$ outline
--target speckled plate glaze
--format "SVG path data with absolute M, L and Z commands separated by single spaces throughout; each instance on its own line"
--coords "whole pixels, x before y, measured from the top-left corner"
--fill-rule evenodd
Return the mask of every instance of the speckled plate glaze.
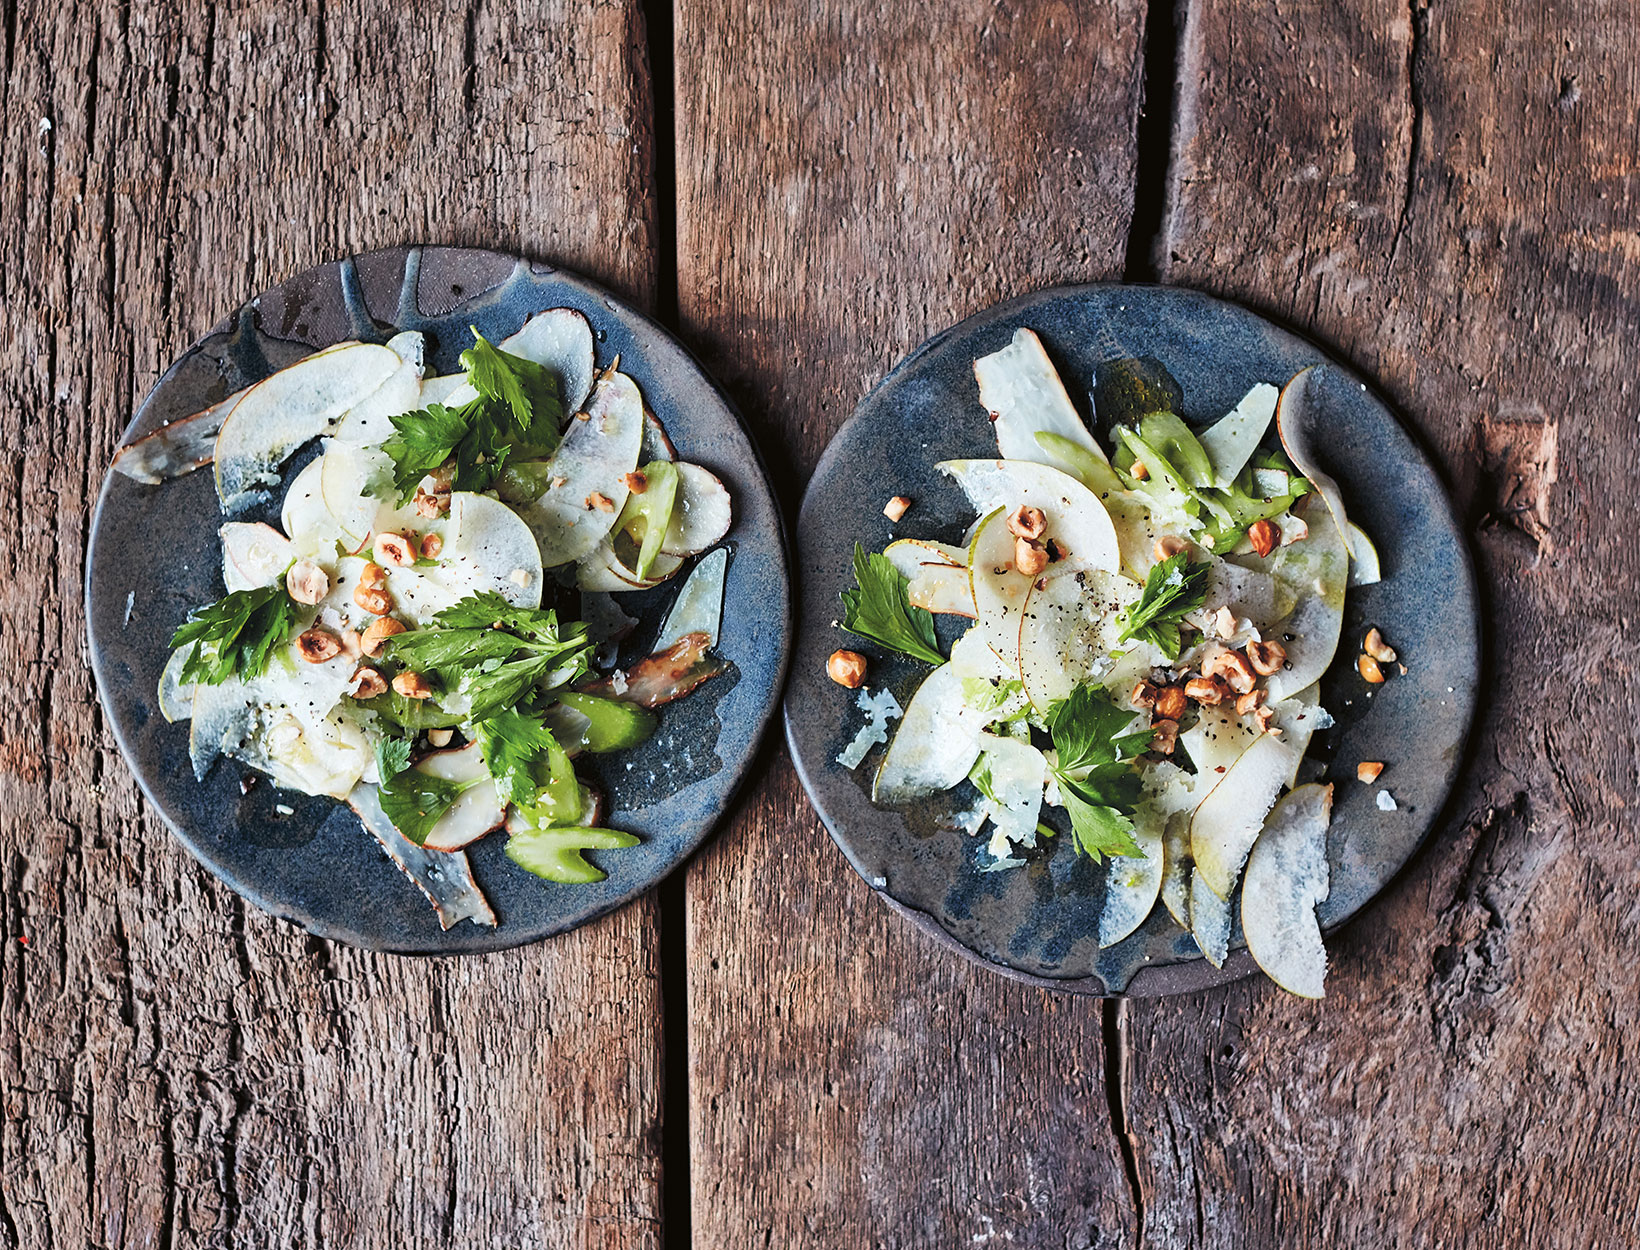
M 1469 556 L 1443 487 L 1425 455 L 1379 397 L 1312 344 L 1244 309 L 1196 292 L 1172 288 L 1098 285 L 1050 290 L 993 307 L 923 344 L 869 394 L 829 447 L 808 487 L 798 526 L 801 624 L 785 706 L 786 735 L 801 778 L 820 815 L 855 869 L 888 901 L 937 939 L 1008 975 L 1046 987 L 1085 993 L 1149 996 L 1186 992 L 1236 979 L 1256 969 L 1236 929 L 1225 968 L 1214 969 L 1160 906 L 1133 936 L 1101 952 L 1096 941 L 1105 873 L 1056 838 L 1019 870 L 984 874 L 976 864 L 979 839 L 938 829 L 939 801 L 908 811 L 878 809 L 869 802 L 869 783 L 884 749 L 876 746 L 856 773 L 835 762 L 864 720 L 850 693 L 826 679 L 825 656 L 852 638 L 835 627 L 841 590 L 853 584 L 850 556 L 855 541 L 878 551 L 896 536 L 958 541 L 974 514 L 960 490 L 933 467 L 939 459 L 996 456 L 994 435 L 979 402 L 971 364 L 1027 325 L 1040 335 L 1084 414 L 1098 363 L 1121 357 L 1154 355 L 1168 366 L 1184 389 L 1184 417 L 1198 424 L 1225 414 L 1255 381 L 1282 383 L 1306 365 L 1320 364 L 1316 389 L 1327 425 L 1322 467 L 1340 481 L 1350 516 L 1374 538 L 1385 566 L 1383 583 L 1349 592 L 1339 658 L 1323 683 L 1324 701 L 1339 723 L 1311 748 L 1338 786 L 1329 841 L 1333 888 L 1319 915 L 1334 930 L 1368 903 L 1410 858 L 1434 823 L 1458 770 L 1475 703 L 1479 650 L 1475 584 Z M 1354 650 L 1370 624 L 1378 625 L 1409 662 L 1410 674 L 1370 691 L 1353 669 Z M 898 657 L 873 660 L 868 687 L 889 687 L 904 706 L 928 669 Z M 1399 809 L 1379 811 L 1374 788 L 1354 780 L 1361 760 L 1388 760 L 1384 781 Z M 898 526 L 881 516 L 882 503 L 895 492 L 913 497 L 916 505 Z M 945 644 L 968 623 L 939 617 Z
M 188 725 L 168 725 L 159 714 L 155 690 L 172 632 L 190 608 L 220 597 L 219 513 L 209 469 L 151 488 L 110 472 L 93 522 L 86 580 L 90 649 L 98 686 L 117 739 L 140 784 L 185 846 L 225 883 L 259 907 L 320 935 L 368 948 L 414 953 L 471 953 L 506 948 L 570 930 L 649 890 L 689 856 L 712 830 L 745 775 L 779 697 L 791 640 L 788 564 L 782 524 L 756 451 L 731 406 L 686 350 L 659 327 L 576 275 L 489 251 L 426 246 L 372 252 L 314 268 L 253 299 L 188 350 L 161 379 L 124 435 L 128 443 L 322 346 L 350 338 L 381 342 L 402 328 L 428 334 L 429 373 L 454 371 L 470 324 L 497 341 L 538 310 L 567 305 L 586 313 L 595 331 L 600 365 L 618 355 L 685 458 L 710 467 L 732 491 L 735 509 L 720 651 L 734 666 L 730 673 L 664 710 L 658 735 L 634 751 L 583 760 L 579 771 L 604 786 L 612 803 L 611 825 L 639 835 L 641 846 L 592 855 L 610 875 L 593 886 L 548 886 L 505 860 L 501 836 L 468 848 L 475 875 L 501 920 L 493 931 L 464 921 L 445 933 L 423 895 L 392 864 L 345 806 L 260 785 L 241 796 L 242 767 L 224 760 L 199 784 L 188 766 Z M 641 617 L 622 662 L 643 653 L 682 576 L 655 590 L 623 597 L 628 612 Z M 276 503 L 245 519 L 278 519 Z

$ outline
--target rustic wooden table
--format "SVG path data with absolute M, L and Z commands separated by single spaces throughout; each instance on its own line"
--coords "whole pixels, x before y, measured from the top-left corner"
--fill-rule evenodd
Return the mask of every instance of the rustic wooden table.
M 1634 5 L 1195 0 L 774 5 L 502 0 L 419 4 L 15 0 L 3 6 L 0 420 L 10 464 L 1 475 L 0 710 L 0 1248 L 137 1247 L 1600 1246 L 1634 1244 L 1637 1093 L 1623 1078 L 1640 1022 L 1632 597 L 1640 572 L 1622 485 L 1637 477 L 1637 51 Z M 1373 910 L 1338 936 L 1326 1004 L 1302 1004 L 1258 979 L 1184 1000 L 1109 1003 L 1043 995 L 946 956 L 871 897 L 813 818 L 778 741 L 711 847 L 660 893 L 559 941 L 482 959 L 413 961 L 335 947 L 251 911 L 188 858 L 142 800 L 105 727 L 87 669 L 80 592 L 89 508 L 131 410 L 178 351 L 248 293 L 345 251 L 424 239 L 517 249 L 580 269 L 672 323 L 728 386 L 754 428 L 790 514 L 820 450 L 866 389 L 919 340 L 995 300 L 1053 283 L 1124 277 L 1200 286 L 1291 321 L 1382 382 L 1447 472 L 1487 589 L 1488 694 L 1466 774 L 1428 848 Z

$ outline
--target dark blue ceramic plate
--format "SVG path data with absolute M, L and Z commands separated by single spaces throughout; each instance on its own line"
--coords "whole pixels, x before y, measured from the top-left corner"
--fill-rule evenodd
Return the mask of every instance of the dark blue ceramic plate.
M 730 404 L 683 347 L 653 323 L 577 276 L 487 251 L 431 247 L 375 251 L 310 270 L 249 302 L 191 348 L 162 378 L 125 434 L 127 443 L 216 400 L 319 346 L 351 338 L 380 342 L 401 328 L 428 334 L 430 373 L 454 371 L 471 325 L 498 341 L 538 310 L 567 305 L 585 312 L 595 330 L 600 365 L 618 355 L 685 458 L 711 468 L 732 491 L 735 511 L 720 651 L 733 670 L 664 710 L 658 735 L 634 751 L 582 761 L 580 772 L 603 785 L 612 803 L 611 825 L 639 835 L 641 846 L 592 855 L 610 875 L 597 885 L 546 885 L 506 861 L 500 836 L 468 848 L 475 875 L 500 917 L 493 931 L 465 921 L 444 933 L 428 903 L 342 805 L 258 785 L 241 795 L 243 769 L 225 760 L 198 784 L 188 764 L 187 724 L 168 725 L 158 713 L 155 690 L 171 633 L 190 608 L 220 597 L 219 510 L 208 469 L 152 488 L 109 473 L 94 518 L 86 578 L 92 664 L 117 740 L 144 790 L 185 845 L 224 882 L 263 909 L 323 936 L 370 948 L 415 953 L 467 953 L 511 947 L 572 929 L 650 889 L 688 857 L 717 823 L 745 774 L 779 697 L 790 643 L 790 593 L 784 531 L 758 456 Z M 625 597 L 628 612 L 642 618 L 624 662 L 643 652 L 683 575 L 659 589 Z M 248 519 L 278 519 L 276 504 Z
M 978 400 L 972 361 L 1005 345 L 1021 325 L 1038 332 L 1085 417 L 1097 364 L 1121 357 L 1155 356 L 1183 385 L 1185 418 L 1200 423 L 1222 416 L 1258 380 L 1281 384 L 1303 367 L 1320 363 L 1315 390 L 1325 415 L 1322 467 L 1340 481 L 1350 516 L 1373 537 L 1383 560 L 1384 581 L 1349 594 L 1339 658 L 1323 683 L 1324 701 L 1339 723 L 1311 747 L 1337 785 L 1329 845 L 1333 887 L 1319 914 L 1332 929 L 1359 911 L 1414 854 L 1439 812 L 1456 774 L 1475 705 L 1479 650 L 1475 587 L 1469 556 L 1443 487 L 1423 453 L 1385 405 L 1361 380 L 1306 341 L 1235 305 L 1184 289 L 1103 285 L 1051 290 L 991 308 L 922 345 L 871 392 L 828 448 L 807 490 L 798 527 L 802 620 L 784 712 L 788 742 L 806 790 L 851 864 L 882 896 L 939 939 L 1005 973 L 1055 989 L 1147 996 L 1187 991 L 1241 977 L 1255 968 L 1236 930 L 1227 966 L 1215 970 L 1160 906 L 1133 936 L 1101 952 L 1096 940 L 1105 873 L 1056 838 L 1023 868 L 994 874 L 978 871 L 977 839 L 938 828 L 939 802 L 910 812 L 878 810 L 867 797 L 882 746 L 853 773 L 835 762 L 862 722 L 852 694 L 827 680 L 824 660 L 837 646 L 854 645 L 874 656 L 868 685 L 892 688 L 903 707 L 927 670 L 908 660 L 888 657 L 835 628 L 841 590 L 853 584 L 850 555 L 856 541 L 878 551 L 896 536 L 959 540 L 974 513 L 959 489 L 933 468 L 939 459 L 996 456 L 994 435 Z M 1401 652 L 1411 673 L 1370 689 L 1352 667 L 1366 629 L 1375 623 Z M 1389 761 L 1384 780 L 1399 809 L 1380 811 L 1372 788 L 1354 779 L 1362 760 Z M 891 494 L 910 495 L 916 506 L 893 527 L 880 512 Z M 942 617 L 944 642 L 967 623 Z

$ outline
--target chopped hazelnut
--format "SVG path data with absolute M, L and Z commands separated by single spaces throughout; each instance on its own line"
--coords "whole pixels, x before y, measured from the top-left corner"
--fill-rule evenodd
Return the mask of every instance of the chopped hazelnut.
M 1369 684 L 1381 684 L 1385 678 L 1378 661 L 1368 654 L 1363 653 L 1358 659 L 1357 665 L 1359 673 Z
M 391 610 L 392 604 L 391 596 L 385 588 L 377 587 L 368 587 L 362 579 L 354 589 L 353 598 L 356 605 L 373 615 L 384 616 Z
M 1271 725 L 1274 718 L 1274 711 L 1268 707 L 1260 707 L 1253 712 L 1254 718 L 1261 731 L 1276 737 L 1282 736 L 1281 728 Z
M 432 494 L 441 494 L 448 495 L 452 490 L 455 471 L 454 461 L 448 461 L 422 478 L 418 488 Z
M 1153 547 L 1154 560 L 1159 563 L 1188 550 L 1190 546 L 1189 541 L 1181 537 L 1169 535 L 1157 539 Z
M 1225 649 L 1221 649 L 1208 656 L 1201 666 L 1204 676 L 1221 676 L 1235 694 L 1244 694 L 1253 689 L 1257 679 L 1247 657 L 1238 652 Z
M 418 516 L 427 519 L 434 519 L 449 511 L 451 498 L 450 492 L 431 492 L 418 488 L 414 498 L 415 509 Z
M 912 505 L 912 500 L 904 496 L 896 495 L 889 500 L 883 509 L 883 514 L 892 522 L 897 522 L 902 518 Z
M 361 665 L 355 672 L 353 676 L 354 689 L 353 694 L 356 699 L 370 699 L 385 693 L 388 688 L 387 680 L 379 670 L 367 665 Z
M 448 746 L 453 737 L 453 731 L 447 727 L 427 730 L 427 739 L 429 744 L 436 749 L 441 749 Z
M 1238 696 L 1235 705 L 1235 709 L 1238 715 L 1245 716 L 1252 714 L 1266 702 L 1268 692 L 1261 690 L 1254 690 Z
M 1248 539 L 1259 556 L 1268 556 L 1280 542 L 1281 534 L 1279 529 L 1271 520 L 1260 520 L 1253 523 L 1248 530 Z
M 1129 696 L 1130 704 L 1137 709 L 1149 709 L 1154 707 L 1157 701 L 1158 691 L 1155 685 L 1149 681 L 1141 679 L 1134 687 Z
M 369 589 L 380 589 L 385 587 L 387 583 L 387 577 L 386 570 L 374 562 L 367 562 L 359 574 L 358 584 Z
M 1137 480 L 1143 481 L 1148 479 L 1150 475 L 1147 466 L 1141 461 L 1135 461 L 1130 470 L 1132 476 Z
M 1040 509 L 1029 505 L 1021 505 L 1008 516 L 1006 523 L 1007 529 L 1018 538 L 1034 541 L 1041 538 L 1045 531 L 1046 525 L 1045 513 Z
M 421 674 L 411 672 L 404 672 L 395 677 L 392 682 L 393 690 L 403 696 L 412 699 L 426 699 L 432 696 L 432 688 Z
M 857 689 L 862 683 L 865 675 L 867 664 L 866 658 L 859 653 L 847 650 L 837 650 L 828 658 L 827 673 L 831 680 L 849 689 Z
M 1214 618 L 1215 629 L 1221 639 L 1228 640 L 1232 638 L 1237 630 L 1234 615 L 1227 606 L 1222 606 L 1217 609 Z
M 1396 651 L 1387 644 L 1378 629 L 1374 626 L 1367 634 L 1364 641 L 1363 648 L 1365 653 L 1381 663 L 1388 663 L 1396 661 L 1398 657 Z
M 1154 707 L 1156 716 L 1163 719 L 1177 720 L 1183 716 L 1188 706 L 1186 690 L 1179 686 L 1168 686 L 1158 690 Z
M 376 534 L 373 544 L 374 561 L 379 565 L 391 565 L 397 567 L 407 567 L 414 564 L 417 557 L 417 545 L 414 536 L 402 533 L 387 532 Z
M 361 640 L 359 631 L 348 626 L 341 631 L 341 638 L 345 653 L 356 659 L 361 653 Z
M 421 544 L 421 553 L 423 557 L 430 559 L 438 557 L 442 551 L 444 543 L 442 537 L 436 533 L 428 533 L 423 538 Z
M 622 480 L 630 492 L 634 494 L 643 494 L 647 490 L 648 482 L 647 475 L 640 471 L 635 470 L 624 475 Z
M 1248 642 L 1245 649 L 1248 660 L 1255 672 L 1262 676 L 1270 676 L 1280 671 L 1286 660 L 1285 648 L 1279 642 L 1254 640 Z
M 613 502 L 606 496 L 596 490 L 587 495 L 586 506 L 588 510 L 596 509 L 607 513 L 615 511 Z
M 335 634 L 323 628 L 311 628 L 299 635 L 297 642 L 299 652 L 303 659 L 311 663 L 322 663 L 342 653 L 342 642 Z
M 1154 722 L 1151 727 L 1153 736 L 1150 745 L 1150 749 L 1162 754 L 1171 754 L 1175 748 L 1179 727 L 1178 721 L 1173 719 L 1162 719 Z
M 1040 545 L 1022 537 L 1016 537 L 1014 565 L 1018 572 L 1028 577 L 1035 577 L 1045 569 L 1048 563 L 1047 551 Z
M 1370 784 L 1376 781 L 1384 770 L 1385 766 L 1382 762 L 1360 762 L 1357 767 L 1357 777 L 1360 782 Z
M 551 489 L 558 489 L 567 484 L 567 477 L 556 475 L 550 480 L 549 484 Z
M 303 559 L 292 564 L 286 575 L 286 589 L 291 599 L 304 605 L 316 605 L 329 593 L 330 583 L 327 573 L 311 560 Z
M 392 617 L 382 616 L 370 624 L 361 636 L 361 649 L 365 655 L 374 657 L 378 654 L 387 639 L 406 630 L 404 624 Z
M 1218 676 L 1193 678 L 1186 682 L 1183 692 L 1188 698 L 1204 705 L 1211 706 L 1217 705 L 1224 701 L 1229 692 L 1224 681 Z

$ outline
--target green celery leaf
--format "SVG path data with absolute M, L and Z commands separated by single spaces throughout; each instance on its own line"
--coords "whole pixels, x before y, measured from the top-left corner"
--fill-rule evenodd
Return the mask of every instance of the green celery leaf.
M 886 557 L 876 553 L 868 554 L 857 542 L 852 560 L 858 588 L 841 592 L 845 613 L 842 625 L 844 629 L 923 662 L 938 665 L 945 663 L 945 656 L 939 652 L 931 613 L 910 604 L 906 581 Z

